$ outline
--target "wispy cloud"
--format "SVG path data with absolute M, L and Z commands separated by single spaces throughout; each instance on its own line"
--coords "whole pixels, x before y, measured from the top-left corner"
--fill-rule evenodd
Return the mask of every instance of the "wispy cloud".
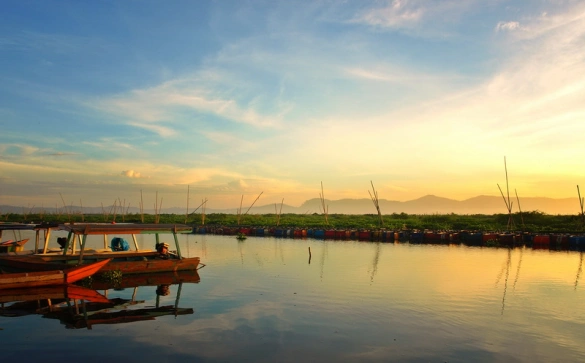
M 143 176 L 141 173 L 134 170 L 124 170 L 126 171 L 122 171 L 121 175 L 122 175 L 129 178 L 138 178 L 136 179 L 144 178 L 148 178 L 147 176 Z
M 103 111 L 130 119 L 127 124 L 152 131 L 163 137 L 169 137 L 175 135 L 183 124 L 189 120 L 207 115 L 213 115 L 228 121 L 247 125 L 257 128 L 276 127 L 281 119 L 281 115 L 265 115 L 256 109 L 253 102 L 243 102 L 217 94 L 219 87 L 215 85 L 206 85 L 206 77 L 188 76 L 184 78 L 178 78 L 148 89 L 135 90 L 129 93 L 106 99 L 102 99 L 97 106 Z M 223 84 L 221 88 L 230 87 L 230 84 Z
M 508 22 L 498 22 L 495 29 L 497 31 L 511 31 L 516 30 L 520 28 L 520 23 L 516 21 L 510 21 Z
M 423 5 L 423 4 L 417 1 L 399 0 L 393 0 L 383 7 L 369 10 L 359 16 L 356 20 L 362 22 L 372 25 L 377 26 L 397 28 L 402 27 L 407 27 L 420 21 L 427 10 Z

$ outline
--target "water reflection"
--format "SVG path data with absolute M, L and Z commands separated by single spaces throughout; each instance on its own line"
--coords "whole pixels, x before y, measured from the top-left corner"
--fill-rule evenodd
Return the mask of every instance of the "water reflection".
M 115 361 L 282 362 L 376 362 L 385 361 L 408 362 L 585 362 L 585 289 L 577 289 L 582 273 L 583 256 L 578 252 L 561 252 L 545 250 L 470 247 L 462 245 L 431 245 L 353 241 L 294 240 L 251 237 L 241 244 L 233 236 L 189 235 L 185 250 L 192 255 L 206 255 L 200 284 L 174 280 L 128 281 L 115 287 L 91 286 L 109 300 L 118 299 L 118 310 L 155 309 L 157 305 L 197 309 L 194 313 L 174 317 L 174 313 L 151 320 L 127 324 L 95 324 L 91 340 L 84 329 L 67 329 L 50 319 L 0 317 L 0 334 L 6 347 L 2 360 L 18 362 L 24 355 L 30 361 L 57 362 L 63 357 L 46 357 L 47 350 L 69 349 L 65 355 L 77 361 Z M 78 324 L 87 328 L 82 318 L 83 306 L 78 302 Z M 85 301 L 90 327 L 93 311 L 88 308 L 92 303 Z M 307 263 L 308 246 L 316 258 Z
M 583 252 L 580 252 L 580 257 L 579 266 L 577 272 L 575 281 L 574 286 L 574 288 L 576 291 L 579 281 L 582 271 L 583 259 Z
M 23 289 L 0 290 L 0 316 L 7 317 L 17 317 L 35 314 L 40 315 L 44 318 L 59 320 L 67 329 L 92 329 L 93 325 L 128 323 L 147 320 L 154 320 L 158 317 L 168 315 L 176 316 L 194 314 L 193 308 L 179 307 L 181 292 L 184 283 L 200 283 L 200 278 L 197 271 L 183 271 L 185 272 L 128 275 L 115 282 L 109 282 L 93 278 L 90 282 L 85 281 L 91 287 L 86 287 L 74 285 Z M 155 287 L 155 306 L 149 306 L 146 301 L 135 299 L 139 288 Z M 109 292 L 131 289 L 132 293 L 130 298 L 108 298 Z M 175 300 L 173 305 L 161 305 L 161 298 L 172 294 L 175 293 Z
M 377 241 L 376 246 L 374 258 L 372 264 L 372 269 L 371 273 L 370 282 L 373 282 L 375 276 L 377 272 L 379 260 L 380 260 L 381 246 L 380 247 L 381 243 Z

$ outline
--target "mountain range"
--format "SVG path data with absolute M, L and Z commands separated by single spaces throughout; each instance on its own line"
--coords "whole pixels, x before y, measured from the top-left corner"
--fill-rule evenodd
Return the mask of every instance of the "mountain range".
M 409 214 L 492 214 L 507 213 L 507 209 L 502 197 L 484 195 L 466 199 L 461 201 L 432 195 L 428 195 L 417 199 L 406 201 L 392 201 L 383 199 L 379 199 L 379 206 L 382 214 L 404 213 Z M 542 197 L 528 197 L 519 199 L 522 212 L 531 211 L 538 211 L 548 214 L 560 214 L 567 215 L 580 213 L 580 206 L 578 198 L 567 198 L 557 199 Z M 325 200 L 325 204 L 329 214 L 378 214 L 371 198 L 356 199 Z M 282 211 L 280 204 L 270 204 L 251 207 L 247 214 L 274 214 L 277 209 L 283 213 L 302 214 L 322 213 L 321 201 L 318 197 L 306 201 L 298 207 L 282 204 Z M 69 213 L 101 214 L 105 211 L 112 214 L 114 209 L 112 206 L 104 207 L 89 207 L 67 206 Z M 20 206 L 0 205 L 0 215 L 8 213 L 28 214 L 41 212 L 41 208 L 37 207 L 32 209 Z M 222 209 L 214 209 L 206 208 L 206 214 L 219 213 L 236 214 L 238 208 Z M 161 210 L 162 214 L 185 214 L 185 207 L 174 207 Z M 68 213 L 62 208 L 42 208 L 43 213 Z M 129 208 L 126 214 L 135 214 L 140 212 L 138 208 Z M 513 212 L 518 212 L 517 200 L 513 200 Z M 154 210 L 144 210 L 148 214 L 154 214 Z M 246 212 L 249 207 L 242 207 L 242 213 Z M 119 209 L 118 214 L 123 213 Z M 200 209 L 195 213 L 201 213 Z

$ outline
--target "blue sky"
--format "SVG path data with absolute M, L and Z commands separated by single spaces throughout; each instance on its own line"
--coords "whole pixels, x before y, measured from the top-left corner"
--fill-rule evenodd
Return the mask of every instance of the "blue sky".
M 319 197 L 322 181 L 327 199 L 368 198 L 372 180 L 381 199 L 407 200 L 431 194 L 460 200 L 479 195 L 499 195 L 498 184 L 505 188 L 504 156 L 507 160 L 510 188 L 522 196 L 576 197 L 576 185 L 585 183 L 583 160 L 585 125 L 585 4 L 581 1 L 482 1 L 476 0 L 416 1 L 201 1 L 4 1 L 0 19 L 0 204 L 48 207 L 68 203 L 98 206 L 119 199 L 138 206 L 141 193 L 153 206 L 156 193 L 166 207 L 185 205 L 188 187 L 191 206 L 206 198 L 210 208 L 238 207 L 242 197 L 248 206 L 262 192 L 258 205 L 282 202 L 297 206 L 306 199 Z

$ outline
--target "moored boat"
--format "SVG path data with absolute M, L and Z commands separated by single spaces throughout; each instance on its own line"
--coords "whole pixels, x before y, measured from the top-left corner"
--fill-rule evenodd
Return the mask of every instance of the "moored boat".
M 11 273 L 4 273 L 0 274 L 0 289 L 8 289 L 27 288 L 43 286 L 64 285 L 71 284 L 82 279 L 91 276 L 112 260 L 106 259 L 95 263 L 73 266 L 63 270 L 37 271 L 33 272 Z
M 26 239 L 16 240 L 18 241 L 10 240 L 0 242 L 0 253 L 22 251 L 24 246 L 29 240 L 27 237 Z
M 197 269 L 201 263 L 199 257 L 186 257 L 182 256 L 177 234 L 182 233 L 191 233 L 193 229 L 188 225 L 168 224 L 110 224 L 87 223 L 83 224 L 70 224 L 62 225 L 58 228 L 68 232 L 68 237 L 59 240 L 62 250 L 58 252 L 53 252 L 48 249 L 48 239 L 41 253 L 19 254 L 5 254 L 0 256 L 0 266 L 7 266 L 24 271 L 42 271 L 60 269 L 71 264 L 86 264 L 109 259 L 113 259 L 110 263 L 103 267 L 102 272 L 115 271 L 120 271 L 124 274 L 165 272 Z M 155 249 L 139 249 L 136 238 L 137 234 L 154 234 L 156 238 Z M 92 249 L 86 248 L 87 237 L 91 235 L 104 235 L 104 249 Z M 117 236 L 130 235 L 134 243 L 134 250 L 130 250 L 128 243 L 123 238 L 115 237 L 112 241 L 112 245 L 107 245 L 107 235 L 113 235 Z M 160 234 L 171 234 L 174 239 L 176 249 L 169 252 L 169 243 L 160 242 Z M 79 250 L 76 250 L 76 240 L 79 245 Z M 121 240 L 125 244 L 120 244 Z

